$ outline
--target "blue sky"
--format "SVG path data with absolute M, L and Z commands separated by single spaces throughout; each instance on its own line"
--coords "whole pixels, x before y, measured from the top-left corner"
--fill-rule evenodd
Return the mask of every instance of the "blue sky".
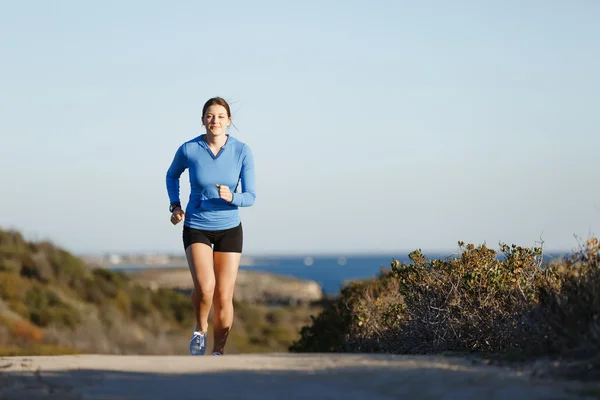
M 258 191 L 255 206 L 241 210 L 245 231 L 245 253 L 341 253 L 382 252 L 403 255 L 414 249 L 452 251 L 459 240 L 496 247 L 499 241 L 533 247 L 542 238 L 548 251 L 570 250 L 591 233 L 598 234 L 600 222 L 600 188 L 598 178 L 600 79 L 600 3 L 595 1 L 326 1 L 285 2 L 232 0 L 228 2 L 54 1 L 0 2 L 0 227 L 20 230 L 31 239 L 48 239 L 76 253 L 112 251 L 181 252 L 181 227 L 170 225 L 164 177 L 177 146 L 202 132 L 200 117 L 202 104 L 214 95 L 230 100 L 235 127 L 230 133 L 250 145 L 256 158 Z M 190 193 L 186 172 L 182 177 L 182 199 Z

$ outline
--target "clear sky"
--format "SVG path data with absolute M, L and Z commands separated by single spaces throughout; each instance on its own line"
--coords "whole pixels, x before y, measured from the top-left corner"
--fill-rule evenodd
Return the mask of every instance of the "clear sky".
M 0 1 L 0 227 L 21 230 L 29 239 L 48 239 L 76 253 L 114 251 L 182 252 L 181 227 L 170 225 L 164 175 L 179 144 L 203 132 L 200 119 L 202 104 L 216 94 L 231 102 L 235 127 L 230 133 L 251 146 L 257 165 L 257 201 L 253 207 L 242 210 L 246 253 L 335 253 L 385 252 L 401 255 L 418 247 L 426 251 L 455 250 L 458 240 L 497 247 L 499 241 L 530 247 L 543 238 L 546 250 L 570 250 L 591 233 L 600 234 L 600 2 L 594 0 L 428 1 L 214 1 Z M 186 172 L 182 177 L 182 200 L 190 194 Z

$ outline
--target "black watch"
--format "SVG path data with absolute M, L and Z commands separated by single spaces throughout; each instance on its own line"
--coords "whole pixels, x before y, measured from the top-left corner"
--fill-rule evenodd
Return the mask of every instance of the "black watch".
M 177 208 L 181 208 L 181 204 L 178 202 L 174 203 L 171 203 L 169 207 L 169 211 L 172 213 Z

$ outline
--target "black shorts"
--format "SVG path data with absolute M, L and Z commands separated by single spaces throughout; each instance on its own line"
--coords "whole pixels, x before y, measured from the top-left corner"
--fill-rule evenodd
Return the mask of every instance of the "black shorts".
M 219 252 L 229 252 L 242 253 L 243 241 L 243 230 L 241 222 L 237 227 L 223 230 L 201 230 L 188 227 L 184 225 L 183 232 L 183 239 L 184 249 L 187 249 L 192 243 L 203 243 L 209 246 L 214 246 L 212 250 Z

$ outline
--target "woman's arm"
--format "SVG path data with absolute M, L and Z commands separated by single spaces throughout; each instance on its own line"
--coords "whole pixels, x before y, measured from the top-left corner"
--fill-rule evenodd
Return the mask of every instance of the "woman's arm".
M 231 204 L 240 207 L 246 207 L 251 206 L 254 204 L 256 197 L 256 185 L 254 159 L 253 154 L 249 146 L 245 145 L 242 151 L 242 166 L 240 176 L 240 180 L 242 187 L 242 193 L 233 193 Z
M 187 167 L 187 157 L 185 153 L 184 145 L 181 145 L 176 152 L 173 160 L 170 166 L 167 171 L 166 176 L 166 186 L 169 199 L 171 204 L 180 202 L 180 177 L 183 172 Z

